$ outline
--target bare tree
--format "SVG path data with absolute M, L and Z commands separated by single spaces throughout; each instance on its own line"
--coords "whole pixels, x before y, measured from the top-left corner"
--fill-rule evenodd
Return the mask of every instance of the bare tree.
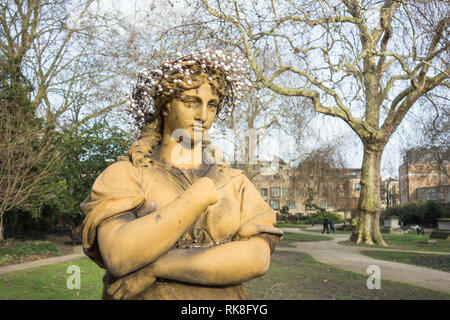
M 344 0 L 340 1 L 271 1 L 263 2 L 234 0 L 229 2 L 202 0 L 202 7 L 215 19 L 210 25 L 209 35 L 222 42 L 241 51 L 248 58 L 255 82 L 282 95 L 304 97 L 309 98 L 317 112 L 342 119 L 360 138 L 364 147 L 360 197 L 357 216 L 357 227 L 352 235 L 352 240 L 358 243 L 386 245 L 380 233 L 379 224 L 381 210 L 380 197 L 380 164 L 383 151 L 390 138 L 414 104 L 422 98 L 433 100 L 431 93 L 445 92 L 440 96 L 448 95 L 450 70 L 449 65 L 449 7 L 446 1 L 417 1 L 395 0 L 373 1 Z M 277 69 L 273 72 L 264 72 L 263 61 L 254 53 L 269 43 L 277 52 Z
M 290 176 L 291 188 L 297 195 L 301 195 L 309 206 L 313 205 L 317 208 L 322 208 L 326 210 L 328 206 L 338 209 L 343 197 L 342 186 L 346 173 L 342 170 L 343 164 L 342 158 L 335 145 L 327 145 L 315 150 L 305 155 L 296 167 L 291 170 Z
M 244 171 L 247 176 L 251 179 L 260 172 L 261 160 L 260 155 L 261 147 L 260 143 L 269 129 L 277 128 L 278 120 L 270 108 L 275 99 L 274 94 L 261 93 L 255 90 L 250 90 L 247 94 L 240 107 L 235 109 L 228 119 L 227 123 L 219 124 L 220 128 L 225 131 L 220 136 L 221 139 L 232 140 L 234 161 L 235 165 Z
M 21 0 L 17 1 L 5 0 L 0 3 L 0 54 L 11 66 L 11 73 L 20 71 L 29 82 L 33 89 L 30 99 L 33 107 L 45 120 L 47 128 L 53 127 L 60 116 L 69 110 L 74 99 L 79 99 L 79 94 L 88 92 L 92 82 L 93 70 L 83 69 L 87 60 L 87 52 L 92 42 L 90 38 L 100 20 L 89 10 L 95 1 L 91 0 L 85 0 L 76 3 L 62 0 L 53 1 L 43 0 Z M 99 81 L 98 74 L 95 80 Z
M 138 68 L 151 67 L 151 63 L 158 63 L 162 55 L 184 45 L 179 31 L 167 31 L 168 19 L 164 29 L 154 17 L 160 13 L 151 14 L 151 6 L 147 11 L 135 13 L 133 20 L 114 9 L 104 10 L 101 2 L 97 0 L 0 0 L 0 50 L 1 90 L 8 88 L 8 94 L 0 93 L 2 108 L 10 113 L 2 113 L 1 142 L 1 196 L 0 216 L 13 207 L 30 208 L 36 209 L 48 197 L 55 196 L 48 188 L 46 179 L 56 172 L 59 155 L 54 137 L 63 133 L 72 134 L 83 124 L 107 116 L 124 102 L 124 94 L 130 87 L 123 81 L 133 78 Z M 170 15 L 170 11 L 158 16 L 162 19 Z M 148 15 L 145 24 L 142 15 Z M 175 41 L 167 41 L 164 36 Z M 13 118 L 17 125 L 12 125 Z M 25 95 L 19 98 L 18 93 Z
M 126 15 L 117 8 L 105 8 L 100 0 L 1 0 L 0 5 L 0 56 L 10 65 L 11 72 L 21 72 L 33 89 L 30 99 L 37 115 L 44 119 L 47 129 L 70 123 L 74 125 L 73 129 L 92 119 L 109 114 L 123 104 L 125 100 L 124 94 L 132 87 L 126 83 L 134 78 L 139 69 L 160 63 L 161 57 L 189 45 L 181 39 L 184 29 L 170 29 L 169 16 L 175 12 L 168 10 L 163 14 L 159 12 L 170 5 L 161 6 L 158 12 L 156 6 L 161 1 L 152 0 L 144 10 L 135 10 Z M 180 24 L 186 16 L 180 14 Z M 61 124 L 62 118 L 67 122 Z
M 15 207 L 26 209 L 32 209 L 45 201 L 45 200 L 56 196 L 53 189 L 49 187 L 48 181 L 55 173 L 58 167 L 56 164 L 59 160 L 59 155 L 53 151 L 53 139 L 43 138 L 41 134 L 41 123 L 34 121 L 30 121 L 28 114 L 20 112 L 18 106 L 14 106 L 2 100 L 0 111 L 0 225 L 0 240 L 3 240 L 3 217 L 5 212 Z M 10 112 L 8 107 L 14 107 L 15 113 Z
M 423 137 L 421 142 L 422 146 L 421 153 L 427 153 L 430 168 L 429 166 L 428 171 L 438 173 L 442 185 L 448 184 L 450 176 L 450 148 L 449 144 L 450 138 L 450 111 L 448 108 L 448 102 L 450 98 L 446 98 L 439 106 L 436 102 L 434 105 L 436 113 L 430 120 L 429 117 L 423 117 L 424 120 L 422 124 L 422 130 Z

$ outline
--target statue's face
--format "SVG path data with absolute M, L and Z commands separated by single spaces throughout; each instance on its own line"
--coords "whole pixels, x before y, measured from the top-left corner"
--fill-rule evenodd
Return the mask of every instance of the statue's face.
M 214 92 L 209 84 L 205 82 L 201 86 L 196 89 L 190 89 L 183 92 L 181 97 L 173 99 L 167 111 L 163 112 L 164 118 L 164 126 L 171 134 L 174 130 L 183 129 L 188 131 L 193 143 L 194 131 L 195 124 L 197 129 L 201 128 L 202 136 L 210 129 L 216 115 L 219 104 L 219 97 Z

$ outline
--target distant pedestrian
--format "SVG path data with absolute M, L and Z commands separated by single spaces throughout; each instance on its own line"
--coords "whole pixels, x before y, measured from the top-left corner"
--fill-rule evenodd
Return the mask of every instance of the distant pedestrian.
M 326 229 L 328 235 L 330 233 L 329 226 L 329 220 L 327 216 L 325 216 L 323 222 L 323 229 L 322 233 L 324 233 Z
M 418 226 L 416 230 L 417 230 L 417 235 L 421 234 L 423 235 L 425 234 L 424 230 L 424 226 Z
M 334 223 L 333 219 L 330 219 L 329 223 L 330 227 L 330 233 L 332 230 L 334 234 L 335 232 Z

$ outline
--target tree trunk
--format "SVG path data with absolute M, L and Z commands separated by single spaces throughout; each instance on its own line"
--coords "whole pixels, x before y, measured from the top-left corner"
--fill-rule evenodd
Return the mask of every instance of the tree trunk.
M 4 240 L 3 229 L 3 215 L 4 215 L 1 211 L 0 213 L 0 241 L 3 241 Z
M 360 197 L 356 214 L 357 225 L 351 237 L 351 241 L 356 242 L 356 244 L 375 244 L 385 246 L 387 246 L 382 237 L 379 224 L 381 213 L 380 175 L 381 159 L 382 153 L 384 148 L 376 145 L 364 145 L 364 154 L 362 168 L 360 185 L 361 185 Z

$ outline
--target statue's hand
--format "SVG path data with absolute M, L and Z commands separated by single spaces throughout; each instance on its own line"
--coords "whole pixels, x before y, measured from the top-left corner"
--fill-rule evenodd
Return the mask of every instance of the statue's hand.
M 116 300 L 122 300 L 131 299 L 146 289 L 152 284 L 156 281 L 156 277 L 155 277 L 147 272 L 144 274 L 142 274 L 143 270 L 141 270 L 120 278 L 109 286 L 107 289 L 108 294 L 112 296 Z
M 216 186 L 215 185 L 213 181 L 208 177 L 202 177 L 193 183 L 191 187 L 188 189 L 190 190 L 195 194 L 200 194 L 202 199 L 207 202 L 208 205 L 212 205 L 218 202 L 219 197 Z

